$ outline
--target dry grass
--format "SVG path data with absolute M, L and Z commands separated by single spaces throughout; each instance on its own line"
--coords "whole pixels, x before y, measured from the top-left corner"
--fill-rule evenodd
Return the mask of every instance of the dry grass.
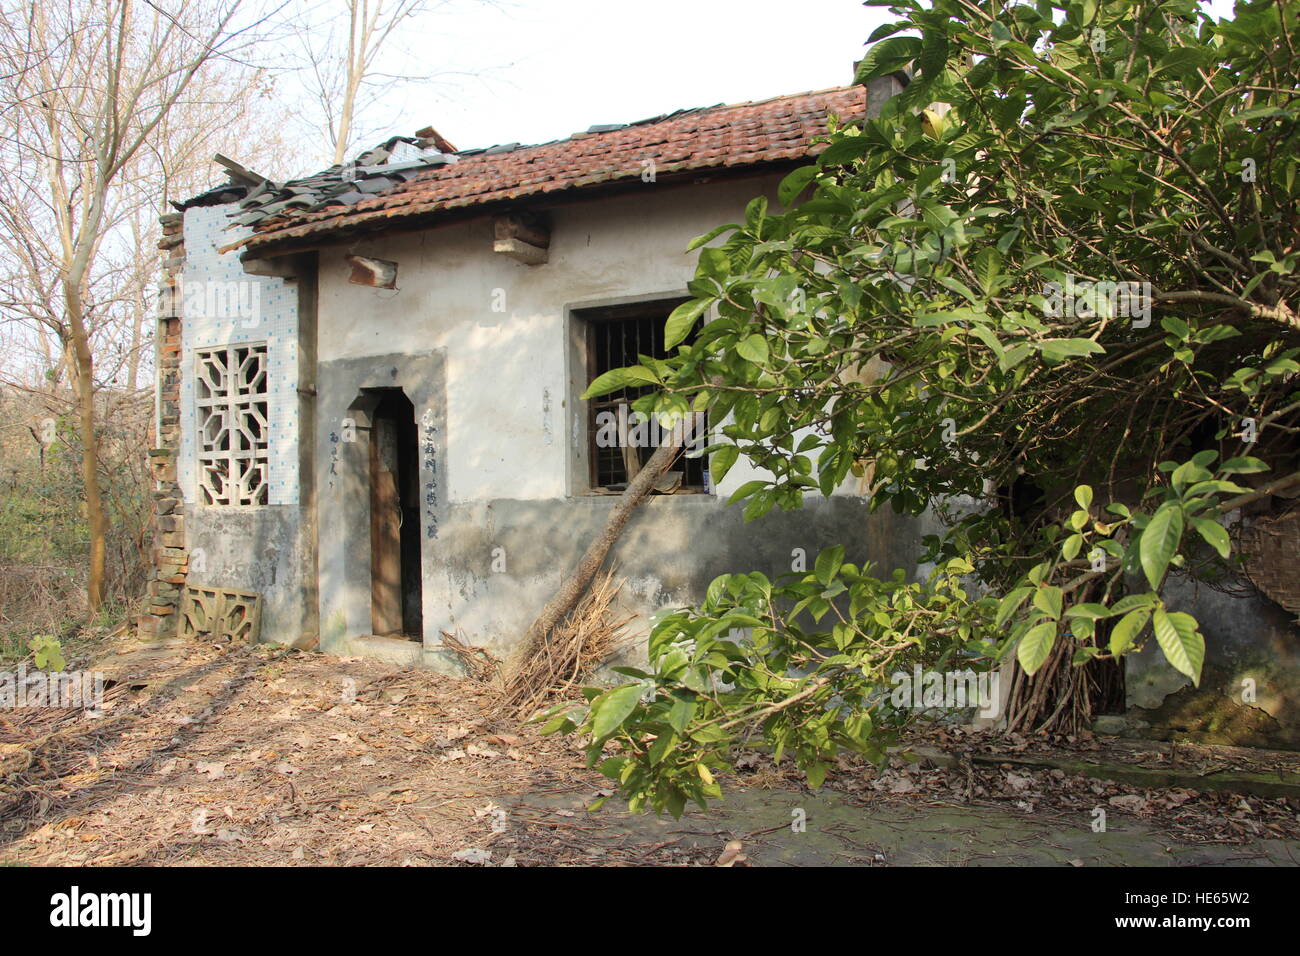
M 473 682 L 488 688 L 500 688 L 501 680 L 501 662 L 486 648 L 468 644 L 460 638 L 459 633 L 453 634 L 445 630 L 441 632 L 443 639 L 443 647 L 455 654 L 465 672 L 467 678 Z

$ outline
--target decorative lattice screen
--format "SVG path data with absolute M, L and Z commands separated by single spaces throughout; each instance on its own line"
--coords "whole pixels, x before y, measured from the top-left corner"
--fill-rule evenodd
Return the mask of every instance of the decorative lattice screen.
M 191 585 L 186 585 L 181 602 L 179 636 L 231 642 L 255 643 L 260 635 L 261 611 L 261 596 L 252 592 Z
M 198 485 L 202 504 L 207 505 L 262 505 L 268 501 L 268 441 L 267 346 L 242 344 L 196 351 L 195 398 L 197 409 Z

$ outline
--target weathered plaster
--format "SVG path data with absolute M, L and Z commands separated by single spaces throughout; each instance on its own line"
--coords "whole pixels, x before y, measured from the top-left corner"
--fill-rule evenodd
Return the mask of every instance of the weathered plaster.
M 400 388 L 413 404 L 420 437 L 421 541 L 425 586 L 423 598 L 426 638 L 439 632 L 430 629 L 431 575 L 439 554 L 448 549 L 440 529 L 446 507 L 443 490 L 446 482 L 442 453 L 446 402 L 444 357 L 440 352 L 415 350 L 405 353 L 327 360 L 318 365 L 316 485 L 319 505 L 318 535 L 320 587 L 320 619 L 331 623 L 321 634 L 321 647 L 328 651 L 346 653 L 343 641 L 371 633 L 369 454 L 369 420 L 362 400 L 366 389 Z
M 843 542 L 849 561 L 872 562 L 887 572 L 897 566 L 912 571 L 920 547 L 921 525 L 887 511 L 871 515 L 861 500 L 841 497 L 811 499 L 800 512 L 775 512 L 746 524 L 741 510 L 709 495 L 651 497 L 631 519 L 608 559 L 625 583 L 619 604 L 639 618 L 628 627 L 631 635 L 647 633 L 651 615 L 661 608 L 687 606 L 703 599 L 708 583 L 719 574 L 757 570 L 774 577 L 791 572 L 796 549 L 801 549 L 803 566 L 810 568 L 820 548 Z M 617 498 L 579 497 L 542 502 L 508 499 L 452 505 L 444 526 L 444 545 L 438 551 L 426 606 L 435 627 L 460 632 L 469 640 L 503 654 L 516 642 L 577 560 L 588 542 L 601 531 Z
M 381 290 L 350 284 L 343 250 L 322 253 L 320 276 L 320 361 L 413 351 L 438 350 L 446 355 L 446 495 L 451 502 L 498 499 L 547 500 L 573 494 L 566 457 L 574 454 L 574 402 L 586 384 L 569 365 L 567 343 L 569 311 L 589 305 L 683 295 L 694 272 L 695 256 L 685 254 L 689 240 L 719 224 L 742 217 L 745 204 L 762 190 L 773 192 L 779 175 L 660 190 L 656 184 L 645 184 L 645 192 L 562 207 L 552 213 L 552 242 L 548 264 L 529 267 L 493 252 L 490 217 L 431 230 L 358 241 L 345 251 L 398 262 L 397 291 Z M 729 477 L 727 489 L 747 479 Z
M 195 375 L 195 350 L 238 343 L 266 343 L 268 360 L 269 504 L 296 504 L 299 500 L 298 444 L 299 436 L 299 409 L 295 391 L 299 380 L 299 326 L 297 282 L 281 278 L 251 275 L 244 271 L 237 255 L 220 255 L 218 246 L 234 241 L 249 230 L 229 232 L 231 205 L 188 208 L 184 220 L 186 259 L 180 294 L 183 308 L 181 370 L 181 434 L 178 476 L 187 503 L 197 503 Z
M 1294 620 L 1273 602 L 1254 593 L 1227 593 L 1177 578 L 1166 586 L 1165 597 L 1171 608 L 1195 615 L 1206 638 L 1206 660 L 1199 689 L 1170 666 L 1152 639 L 1142 651 L 1127 658 L 1126 683 L 1131 716 L 1149 726 L 1145 733 L 1240 745 L 1300 747 L 1300 645 Z
M 300 423 L 312 420 L 298 388 L 312 380 L 299 359 L 312 360 L 312 344 L 301 341 L 304 330 L 313 335 L 311 311 L 314 307 L 314 272 L 303 262 L 305 289 L 299 281 L 245 274 L 237 255 L 218 253 L 217 247 L 237 236 L 226 230 L 232 205 L 188 208 L 183 219 L 186 254 L 183 279 L 176 296 L 181 312 L 181 335 L 177 480 L 183 497 L 185 547 L 190 551 L 187 583 L 258 592 L 263 598 L 262 632 L 265 639 L 292 641 L 315 630 L 317 606 L 310 481 L 299 480 L 312 449 L 299 443 Z M 266 342 L 268 355 L 269 505 L 247 507 L 203 506 L 196 488 L 195 350 L 215 345 Z M 203 293 L 204 283 L 243 288 L 234 301 L 252 308 L 246 312 L 196 310 L 195 305 L 214 301 Z
M 297 639 L 314 619 L 316 609 L 310 605 L 315 595 L 303 583 L 303 571 L 311 545 L 296 506 L 272 505 L 253 508 L 197 508 L 191 505 L 186 506 L 187 541 L 190 554 L 188 584 L 253 591 L 263 596 L 262 634 L 265 639 L 287 642 Z
M 588 495 L 573 464 L 585 445 L 585 416 L 577 398 L 587 384 L 571 353 L 575 308 L 684 295 L 696 257 L 684 253 L 690 240 L 721 222 L 737 220 L 754 194 L 773 193 L 781 175 L 669 189 L 646 183 L 644 192 L 554 209 L 549 262 L 532 268 L 492 252 L 491 219 L 356 242 L 320 255 L 317 477 L 320 500 L 320 606 L 323 648 L 351 653 L 388 650 L 359 639 L 370 631 L 369 498 L 364 427 L 353 444 L 341 440 L 345 421 L 357 419 L 354 403 L 365 388 L 400 387 L 411 400 L 433 455 L 421 455 L 421 483 L 435 493 L 421 504 L 425 664 L 442 667 L 441 630 L 451 631 L 503 654 L 514 644 L 604 523 L 617 498 Z M 889 513 L 871 515 L 857 496 L 811 497 L 802 513 L 772 515 L 746 526 L 740 508 L 726 508 L 723 497 L 754 475 L 740 464 L 714 494 L 654 497 L 634 516 L 610 557 L 626 584 L 622 598 L 643 631 L 655 610 L 699 601 L 712 577 L 727 571 L 789 572 L 794 548 L 804 549 L 809 567 L 820 549 L 843 541 L 852 559 L 913 570 L 922 526 Z M 349 283 L 345 252 L 398 262 L 397 290 L 381 290 Z

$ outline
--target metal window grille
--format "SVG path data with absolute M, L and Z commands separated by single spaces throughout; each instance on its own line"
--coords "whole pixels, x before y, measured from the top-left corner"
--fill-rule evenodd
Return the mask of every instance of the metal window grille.
M 583 310 L 578 314 L 588 322 L 588 383 L 609 370 L 636 364 L 640 355 L 666 359 L 669 353 L 664 347 L 664 325 L 669 314 L 682 300 L 600 309 Z M 648 386 L 622 389 L 589 402 L 589 452 L 592 468 L 592 487 L 615 490 L 625 487 L 628 480 L 628 455 L 634 455 L 643 466 L 655 449 L 652 445 L 631 449 L 599 442 L 601 413 L 621 414 L 631 417 L 631 403 L 654 388 Z M 707 459 L 703 458 L 687 458 L 683 454 L 672 467 L 682 473 L 681 488 L 701 491 L 706 488 Z

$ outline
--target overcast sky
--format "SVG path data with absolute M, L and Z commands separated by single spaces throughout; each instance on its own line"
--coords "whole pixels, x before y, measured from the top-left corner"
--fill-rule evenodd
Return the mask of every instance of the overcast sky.
M 846 84 L 871 30 L 890 16 L 885 9 L 864 7 L 855 0 L 504 0 L 498 7 L 471 0 L 453 0 L 441 11 L 429 16 L 399 41 L 395 56 L 404 71 L 465 72 L 477 76 L 450 76 L 425 85 L 409 85 L 384 99 L 366 124 L 406 135 L 429 123 L 461 149 L 510 142 L 535 143 L 564 137 L 595 124 L 628 122 L 682 108 L 750 100 Z
M 886 8 L 862 6 L 859 0 L 494 0 L 449 0 L 443 7 L 406 27 L 387 52 L 392 73 L 436 74 L 431 81 L 387 88 L 359 122 L 361 149 L 393 134 L 410 134 L 430 123 L 460 149 L 511 142 L 536 143 L 565 137 L 596 124 L 628 122 L 683 108 L 747 101 L 846 84 L 872 30 L 893 18 Z M 1214 0 L 1206 5 L 1219 15 L 1231 9 L 1231 0 Z M 319 13 L 334 0 L 310 4 Z

